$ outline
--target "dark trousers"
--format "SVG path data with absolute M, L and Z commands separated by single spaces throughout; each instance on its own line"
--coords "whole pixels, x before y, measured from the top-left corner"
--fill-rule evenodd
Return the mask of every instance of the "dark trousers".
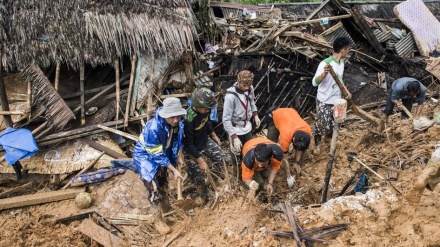
M 227 155 L 223 151 L 220 146 L 210 138 L 208 138 L 207 146 L 203 149 L 199 151 L 202 155 L 206 157 L 213 162 L 213 166 L 209 168 L 215 172 L 220 171 L 223 164 L 223 160 L 228 163 Z M 198 185 L 204 183 L 206 176 L 205 172 L 200 169 L 198 164 L 192 155 L 190 155 L 186 152 L 184 152 L 185 158 L 187 165 L 187 170 L 188 176 L 194 184 Z
M 391 92 L 390 95 L 388 97 L 386 107 L 384 111 L 385 115 L 388 116 L 392 114 L 395 104 L 392 102 L 391 97 Z M 402 102 L 405 107 L 411 112 L 412 107 L 414 102 L 414 98 L 409 98 L 405 99 L 402 99 Z M 406 118 L 410 117 L 403 111 L 402 112 L 402 116 Z
M 278 143 L 280 133 L 279 132 L 279 131 L 274 124 L 274 122 L 270 122 L 268 125 L 267 139 L 268 139 L 276 143 Z

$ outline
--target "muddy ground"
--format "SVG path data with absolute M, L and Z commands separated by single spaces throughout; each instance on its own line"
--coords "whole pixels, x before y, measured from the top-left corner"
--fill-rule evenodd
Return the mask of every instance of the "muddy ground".
M 223 181 L 217 181 L 217 199 L 212 188 L 210 194 L 210 200 L 205 206 L 182 213 L 174 213 L 164 218 L 175 230 L 166 236 L 159 236 L 148 223 L 138 226 L 117 226 L 126 234 L 122 236 L 129 246 L 161 246 L 177 232 L 181 234 L 168 246 L 295 246 L 294 240 L 270 235 L 264 230 L 290 231 L 288 220 L 279 212 L 279 203 L 290 202 L 304 229 L 339 224 L 348 224 L 347 230 L 326 239 L 327 243 L 318 243 L 314 246 L 440 246 L 440 215 L 437 211 L 440 207 L 440 187 L 432 192 L 425 190 L 419 204 L 411 204 L 404 195 L 410 190 L 417 176 L 429 159 L 440 136 L 440 125 L 434 126 L 424 131 L 414 131 L 410 120 L 400 120 L 400 115 L 396 113 L 384 133 L 378 134 L 364 121 L 353 115 L 349 115 L 341 130 L 328 196 L 329 200 L 320 206 L 321 191 L 328 156 L 329 140 L 324 143 L 323 151 L 318 155 L 313 154 L 313 143 L 307 152 L 304 161 L 303 172 L 292 189 L 287 189 L 285 173 L 281 170 L 275 181 L 275 193 L 270 203 L 263 192 L 260 196 L 257 204 L 248 203 L 245 199 L 245 191 Z M 69 221 L 62 223 L 57 220 L 83 212 L 96 211 L 105 217 L 114 213 L 143 214 L 148 207 L 143 197 L 142 186 L 134 173 L 127 173 L 99 184 L 92 185 L 87 188 L 95 199 L 93 208 L 79 210 L 71 200 L 3 211 L 0 215 L 0 246 L 100 246 L 78 230 L 81 221 Z M 353 185 L 344 196 L 335 197 L 353 174 L 359 164 L 355 161 L 351 162 L 347 159 L 347 151 L 357 152 L 357 157 L 365 163 L 372 166 L 375 171 L 382 176 L 394 178 L 391 182 L 401 194 L 372 173 L 367 171 L 369 183 L 366 193 L 351 193 Z M 27 193 L 43 192 L 51 189 L 42 177 L 37 179 L 29 175 L 28 180 L 34 179 L 37 185 Z M 18 185 L 10 174 L 1 176 L 0 191 Z M 440 110 L 440 106 L 430 103 L 424 113 L 429 117 Z M 397 175 L 376 164 L 403 169 Z M 187 181 L 187 196 L 193 190 Z M 175 191 L 172 187 L 172 201 L 175 201 Z M 174 187 L 174 180 L 169 183 Z

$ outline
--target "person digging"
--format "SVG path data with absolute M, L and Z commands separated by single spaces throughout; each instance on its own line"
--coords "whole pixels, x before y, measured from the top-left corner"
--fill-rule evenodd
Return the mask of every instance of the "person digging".
M 266 188 L 270 197 L 273 191 L 273 182 L 281 165 L 281 161 L 283 160 L 283 152 L 280 146 L 267 138 L 258 137 L 246 142 L 242 150 L 243 157 L 242 164 L 242 180 L 249 188 L 248 199 L 254 200 L 256 193 L 264 188 L 264 181 L 267 180 L 267 184 Z
M 292 143 L 295 150 L 295 161 L 293 166 L 298 176 L 301 174 L 301 162 L 303 154 L 310 144 L 311 136 L 311 127 L 303 120 L 295 109 L 291 108 L 279 108 L 269 112 L 268 123 L 268 131 L 267 136 L 269 140 L 279 143 L 284 153 L 283 164 L 286 174 L 288 187 L 292 188 L 295 180 L 290 171 L 290 165 L 287 158 L 290 144 Z
M 134 148 L 133 154 L 134 164 L 143 182 L 149 193 L 148 199 L 152 207 L 153 213 L 153 221 L 155 229 L 161 234 L 167 234 L 172 230 L 162 219 L 159 207 L 160 206 L 163 214 L 169 210 L 169 201 L 167 193 L 168 181 L 167 174 L 167 170 L 171 170 L 176 178 L 183 178 L 179 171 L 175 167 L 177 160 L 180 164 L 184 164 L 183 156 L 180 151 L 183 147 L 183 136 L 184 128 L 183 117 L 186 113 L 181 104 L 179 98 L 168 98 L 163 101 L 163 106 L 158 108 L 154 118 L 147 122 L 142 131 Z
M 224 162 L 228 163 L 228 158 L 221 148 L 221 141 L 213 130 L 213 129 L 209 121 L 210 112 L 211 108 L 216 106 L 217 103 L 214 97 L 214 93 L 210 90 L 206 88 L 201 88 L 193 92 L 191 98 L 191 107 L 187 109 L 187 114 L 184 123 L 184 151 L 185 159 L 187 162 L 187 170 L 188 176 L 198 189 L 201 201 L 204 203 L 206 202 L 207 194 L 205 182 L 206 182 L 207 174 L 210 170 L 205 159 L 207 158 L 213 162 L 213 170 L 219 170 L 223 163 Z
M 412 106 L 416 98 L 418 105 L 416 109 L 414 117 L 415 120 L 419 119 L 422 112 L 425 99 L 425 95 L 426 89 L 424 85 L 420 82 L 414 78 L 407 77 L 403 77 L 396 80 L 392 84 L 392 88 L 387 101 L 386 107 L 384 111 L 386 118 L 386 122 L 388 121 L 388 117 L 392 114 L 394 106 L 396 106 L 400 109 L 404 109 L 402 108 L 405 107 L 411 112 Z M 408 114 L 404 111 L 402 113 L 402 118 L 409 118 Z

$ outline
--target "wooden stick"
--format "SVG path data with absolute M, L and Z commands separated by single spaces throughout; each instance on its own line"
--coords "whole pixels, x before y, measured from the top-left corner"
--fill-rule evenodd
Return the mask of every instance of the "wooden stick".
M 177 180 L 177 197 L 178 201 L 179 201 L 183 200 L 182 189 L 182 185 L 181 183 L 182 181 L 180 177 L 178 177 Z M 182 164 L 179 162 L 178 161 L 177 168 L 179 172 L 180 174 L 181 172 L 181 166 L 184 164 Z M 181 157 L 179 156 L 183 155 L 183 151 L 181 150 L 180 149 L 178 156 Z
M 27 85 L 27 107 L 28 117 L 31 118 L 32 112 L 32 80 L 28 80 Z
M 34 135 L 36 134 L 41 130 L 47 126 L 48 122 L 47 121 L 45 122 L 38 127 L 32 131 L 32 135 L 36 136 Z
M 402 106 L 402 110 L 407 114 L 410 119 L 414 118 L 413 117 L 413 116 L 409 110 L 403 105 Z
M 26 115 L 26 113 L 25 112 L 17 111 L 0 111 L 0 115 Z
M 329 157 L 325 175 L 321 198 L 321 204 L 324 204 L 327 200 L 328 185 L 330 180 L 332 171 L 335 154 L 336 150 L 339 133 L 339 124 L 335 123 L 333 130 L 332 138 L 331 142 L 330 149 Z
M 116 90 L 116 115 L 115 119 L 116 121 L 119 120 L 119 116 L 120 100 L 120 81 L 119 64 L 119 60 L 117 57 L 114 61 L 115 76 L 116 80 L 115 82 Z
M 353 157 L 353 159 L 360 163 L 363 166 L 370 171 L 375 175 L 382 179 L 383 180 L 385 180 L 388 184 L 392 186 L 394 190 L 400 194 L 402 194 L 392 183 L 383 177 L 379 174 L 377 173 L 368 166 L 358 159 L 359 158 Z
M 101 152 L 98 156 L 97 158 L 96 158 L 90 163 L 85 167 L 71 180 L 63 187 L 61 189 L 63 190 L 67 188 L 71 185 L 73 179 L 82 174 L 95 165 L 99 160 L 105 153 L 106 152 Z
M 130 80 L 128 93 L 127 98 L 126 108 L 125 115 L 124 127 L 127 127 L 128 125 L 128 120 L 130 112 L 131 96 L 132 96 L 133 84 L 134 83 L 136 67 L 135 68 L 136 62 L 136 55 L 133 55 L 132 60 L 131 67 Z
M 56 71 L 55 76 L 54 87 L 56 91 L 58 91 L 59 85 L 59 78 L 60 72 L 61 62 L 59 61 L 57 61 L 56 66 Z
M 99 151 L 105 152 L 108 155 L 114 158 L 119 159 L 126 159 L 128 158 L 127 155 L 119 153 L 114 150 L 103 145 L 93 140 L 89 137 L 90 138 L 84 138 L 80 140 L 85 143 L 91 147 Z
M 354 104 L 353 100 L 350 98 L 351 99 L 347 99 L 348 104 L 351 105 L 352 110 L 356 113 L 355 114 L 359 116 L 371 124 L 376 127 L 380 127 L 380 120 L 372 116 Z M 329 72 L 333 78 L 340 89 L 344 97 L 347 97 L 348 93 L 349 93 L 345 86 L 342 83 L 339 78 L 336 74 L 331 66 L 329 66 L 330 70 Z
M 14 193 L 24 190 L 29 189 L 27 188 L 32 187 L 33 183 L 34 182 L 28 182 L 28 183 L 6 190 L 0 193 L 0 198 L 2 198 L 6 197 L 11 194 Z
M 187 222 L 186 222 L 179 228 L 180 229 L 176 231 L 162 246 L 162 247 L 166 247 L 174 241 L 182 232 L 185 228 L 185 227 L 187 224 Z
M 114 129 L 101 125 L 102 124 L 98 124 L 97 127 L 98 127 L 105 130 L 119 135 L 135 141 L 139 140 L 138 139 L 138 137 L 132 135 L 122 131 L 116 130 L 118 129 Z
M 80 87 L 81 97 L 80 95 L 81 103 L 80 107 L 81 111 L 81 125 L 84 126 L 85 124 L 85 102 L 84 85 L 84 64 L 81 64 L 80 67 Z

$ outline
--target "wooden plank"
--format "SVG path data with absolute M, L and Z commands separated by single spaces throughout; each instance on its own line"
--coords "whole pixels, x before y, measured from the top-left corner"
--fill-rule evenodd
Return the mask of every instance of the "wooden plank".
M 47 192 L 15 197 L 12 198 L 0 199 L 0 210 L 8 209 L 27 206 L 47 203 L 64 200 L 75 198 L 80 192 L 85 191 L 82 189 L 67 189 L 69 190 Z
M 100 92 L 103 90 L 107 89 L 109 87 L 113 88 L 115 85 L 116 84 L 111 84 L 111 85 L 99 87 L 91 89 L 85 90 L 85 92 L 83 93 L 87 94 L 85 95 L 93 93 Z M 68 94 L 61 96 L 64 100 L 71 98 L 76 97 L 81 95 L 81 92 L 76 92 L 74 93 Z M 130 76 L 128 75 L 123 75 L 125 76 L 121 77 L 121 81 L 124 81 L 122 84 L 120 85 L 123 86 L 128 85 L 129 81 L 125 81 L 124 80 L 128 78 Z
M 120 238 L 112 234 L 102 227 L 96 224 L 90 219 L 86 219 L 79 225 L 78 230 L 82 233 L 88 236 L 92 239 L 105 247 L 112 247 L 127 246 L 126 242 Z
M 310 20 L 316 16 L 318 12 L 319 12 L 332 0 L 326 0 L 306 18 L 306 20 Z
M 58 223 L 66 224 L 71 222 L 73 221 L 82 220 L 90 217 L 95 211 L 93 210 L 91 211 L 84 212 L 77 214 L 76 214 L 69 216 L 57 219 L 55 222 Z
M 128 158 L 128 156 L 124 154 L 119 153 L 110 148 L 107 147 L 97 142 L 92 140 L 89 138 L 84 138 L 80 140 L 85 143 L 91 147 L 98 150 L 98 151 L 102 151 L 106 153 L 108 155 L 114 158 L 119 159 L 123 159 Z
M 2 198 L 6 197 L 11 194 L 14 193 L 22 191 L 24 191 L 28 190 L 29 187 L 32 187 L 33 183 L 34 182 L 30 182 L 10 189 L 4 191 L 0 193 L 0 198 Z M 1 158 L 4 159 L 4 158 L 5 157 Z

